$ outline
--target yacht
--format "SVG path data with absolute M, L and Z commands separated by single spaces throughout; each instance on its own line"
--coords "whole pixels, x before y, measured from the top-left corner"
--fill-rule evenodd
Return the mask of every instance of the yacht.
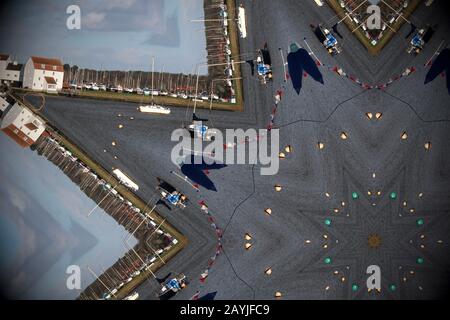
M 153 100 L 154 95 L 159 95 L 159 91 L 153 89 L 154 87 L 154 58 L 152 58 L 152 89 L 150 90 L 147 88 L 144 89 L 144 95 L 152 94 L 151 95 L 151 103 L 148 105 L 140 105 L 139 107 L 139 111 L 142 112 L 147 113 L 166 114 L 170 114 L 170 109 L 166 107 L 159 105 L 155 104 Z M 148 90 L 148 94 L 146 94 L 146 90 Z

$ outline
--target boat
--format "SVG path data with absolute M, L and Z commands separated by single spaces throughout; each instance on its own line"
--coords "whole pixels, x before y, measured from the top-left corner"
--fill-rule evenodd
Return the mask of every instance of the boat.
M 171 110 L 169 108 L 157 105 L 143 105 L 139 106 L 139 111 L 145 113 L 149 113 L 166 114 L 170 114 Z
M 140 112 L 148 113 L 165 114 L 170 114 L 170 109 L 166 107 L 160 105 L 154 104 L 153 97 L 155 95 L 159 95 L 159 91 L 153 89 L 154 87 L 154 56 L 152 59 L 152 86 L 151 84 L 152 89 L 150 90 L 147 88 L 144 89 L 144 95 L 148 95 L 151 94 L 151 101 L 150 105 L 140 105 L 138 109 L 139 109 Z
M 134 292 L 134 293 L 124 298 L 123 300 L 137 300 L 139 298 L 139 294 L 138 292 Z

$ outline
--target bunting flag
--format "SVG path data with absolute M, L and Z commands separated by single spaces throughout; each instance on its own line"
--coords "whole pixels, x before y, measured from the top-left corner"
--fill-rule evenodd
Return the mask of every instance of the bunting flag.
M 276 95 L 274 97 L 274 105 L 272 109 L 271 113 L 269 117 L 269 123 L 267 126 L 267 130 L 269 131 L 273 128 L 275 119 L 275 115 L 277 111 L 279 103 L 281 102 L 281 99 L 283 94 L 283 90 L 281 88 L 276 91 Z
M 391 78 L 387 81 L 387 82 L 376 85 L 371 85 L 367 83 L 365 83 L 355 76 L 354 75 L 350 75 L 343 70 L 342 68 L 335 66 L 332 67 L 327 69 L 337 74 L 350 80 L 364 89 L 383 89 L 402 78 L 407 76 L 416 71 L 416 68 L 412 67 L 406 68 L 402 73 Z M 324 65 L 322 64 L 322 66 L 326 66 Z
M 198 291 L 188 300 L 198 300 L 200 296 L 200 292 Z
M 213 229 L 214 229 L 217 237 L 217 245 L 216 250 L 214 255 L 209 259 L 207 267 L 204 272 L 200 275 L 200 282 L 203 283 L 205 282 L 209 274 L 210 269 L 211 269 L 222 250 L 222 243 L 221 245 L 222 237 L 222 231 L 218 226 L 215 221 L 215 219 L 209 211 L 209 209 L 205 201 L 203 200 L 202 200 L 197 203 L 200 205 L 200 208 L 207 216 L 208 221 Z

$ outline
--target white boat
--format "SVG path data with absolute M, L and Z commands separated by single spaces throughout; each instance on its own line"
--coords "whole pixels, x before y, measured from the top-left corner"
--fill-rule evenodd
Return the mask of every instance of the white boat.
M 127 93 L 133 93 L 133 88 L 126 88 L 123 90 Z
M 136 300 L 140 297 L 139 296 L 138 292 L 134 292 L 134 293 L 124 298 L 123 300 Z
M 166 114 L 170 114 L 171 110 L 169 108 L 157 105 L 143 105 L 138 107 L 140 112 L 149 113 Z
M 133 181 L 124 173 L 119 169 L 118 170 L 117 168 L 113 170 L 113 174 L 119 179 L 121 183 L 135 191 L 139 190 L 139 186 Z
M 134 272 L 130 275 L 133 277 L 140 275 L 140 271 L 138 270 Z
M 92 84 L 91 89 L 95 91 L 99 91 L 99 86 L 95 85 L 97 84 Z
M 155 95 L 159 95 L 159 91 L 154 89 L 153 90 L 154 84 L 154 58 L 152 58 L 152 80 L 151 86 L 152 84 L 152 89 L 150 90 L 146 88 L 144 90 L 144 95 L 147 95 L 145 90 L 148 90 L 151 95 L 151 104 L 149 105 L 143 105 L 139 106 L 139 111 L 142 112 L 148 113 L 165 114 L 170 114 L 170 110 L 169 108 L 154 104 L 153 100 L 153 96 Z
M 142 95 L 143 94 L 143 90 L 142 89 L 138 87 L 137 89 L 136 87 L 136 92 L 138 95 Z
M 123 87 L 120 85 L 118 85 L 117 88 L 117 92 L 123 92 Z
M 104 91 L 108 90 L 107 89 L 106 85 L 102 84 L 99 86 L 100 91 L 101 90 Z

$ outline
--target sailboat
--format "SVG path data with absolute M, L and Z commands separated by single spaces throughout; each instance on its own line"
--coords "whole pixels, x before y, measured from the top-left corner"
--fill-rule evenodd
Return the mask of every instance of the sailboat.
M 142 112 L 149 113 L 166 114 L 170 114 L 170 109 L 166 107 L 159 105 L 154 104 L 154 102 L 153 98 L 155 90 L 154 89 L 154 57 L 152 57 L 152 76 L 151 97 L 151 104 L 149 105 L 140 105 L 139 107 L 139 111 Z

